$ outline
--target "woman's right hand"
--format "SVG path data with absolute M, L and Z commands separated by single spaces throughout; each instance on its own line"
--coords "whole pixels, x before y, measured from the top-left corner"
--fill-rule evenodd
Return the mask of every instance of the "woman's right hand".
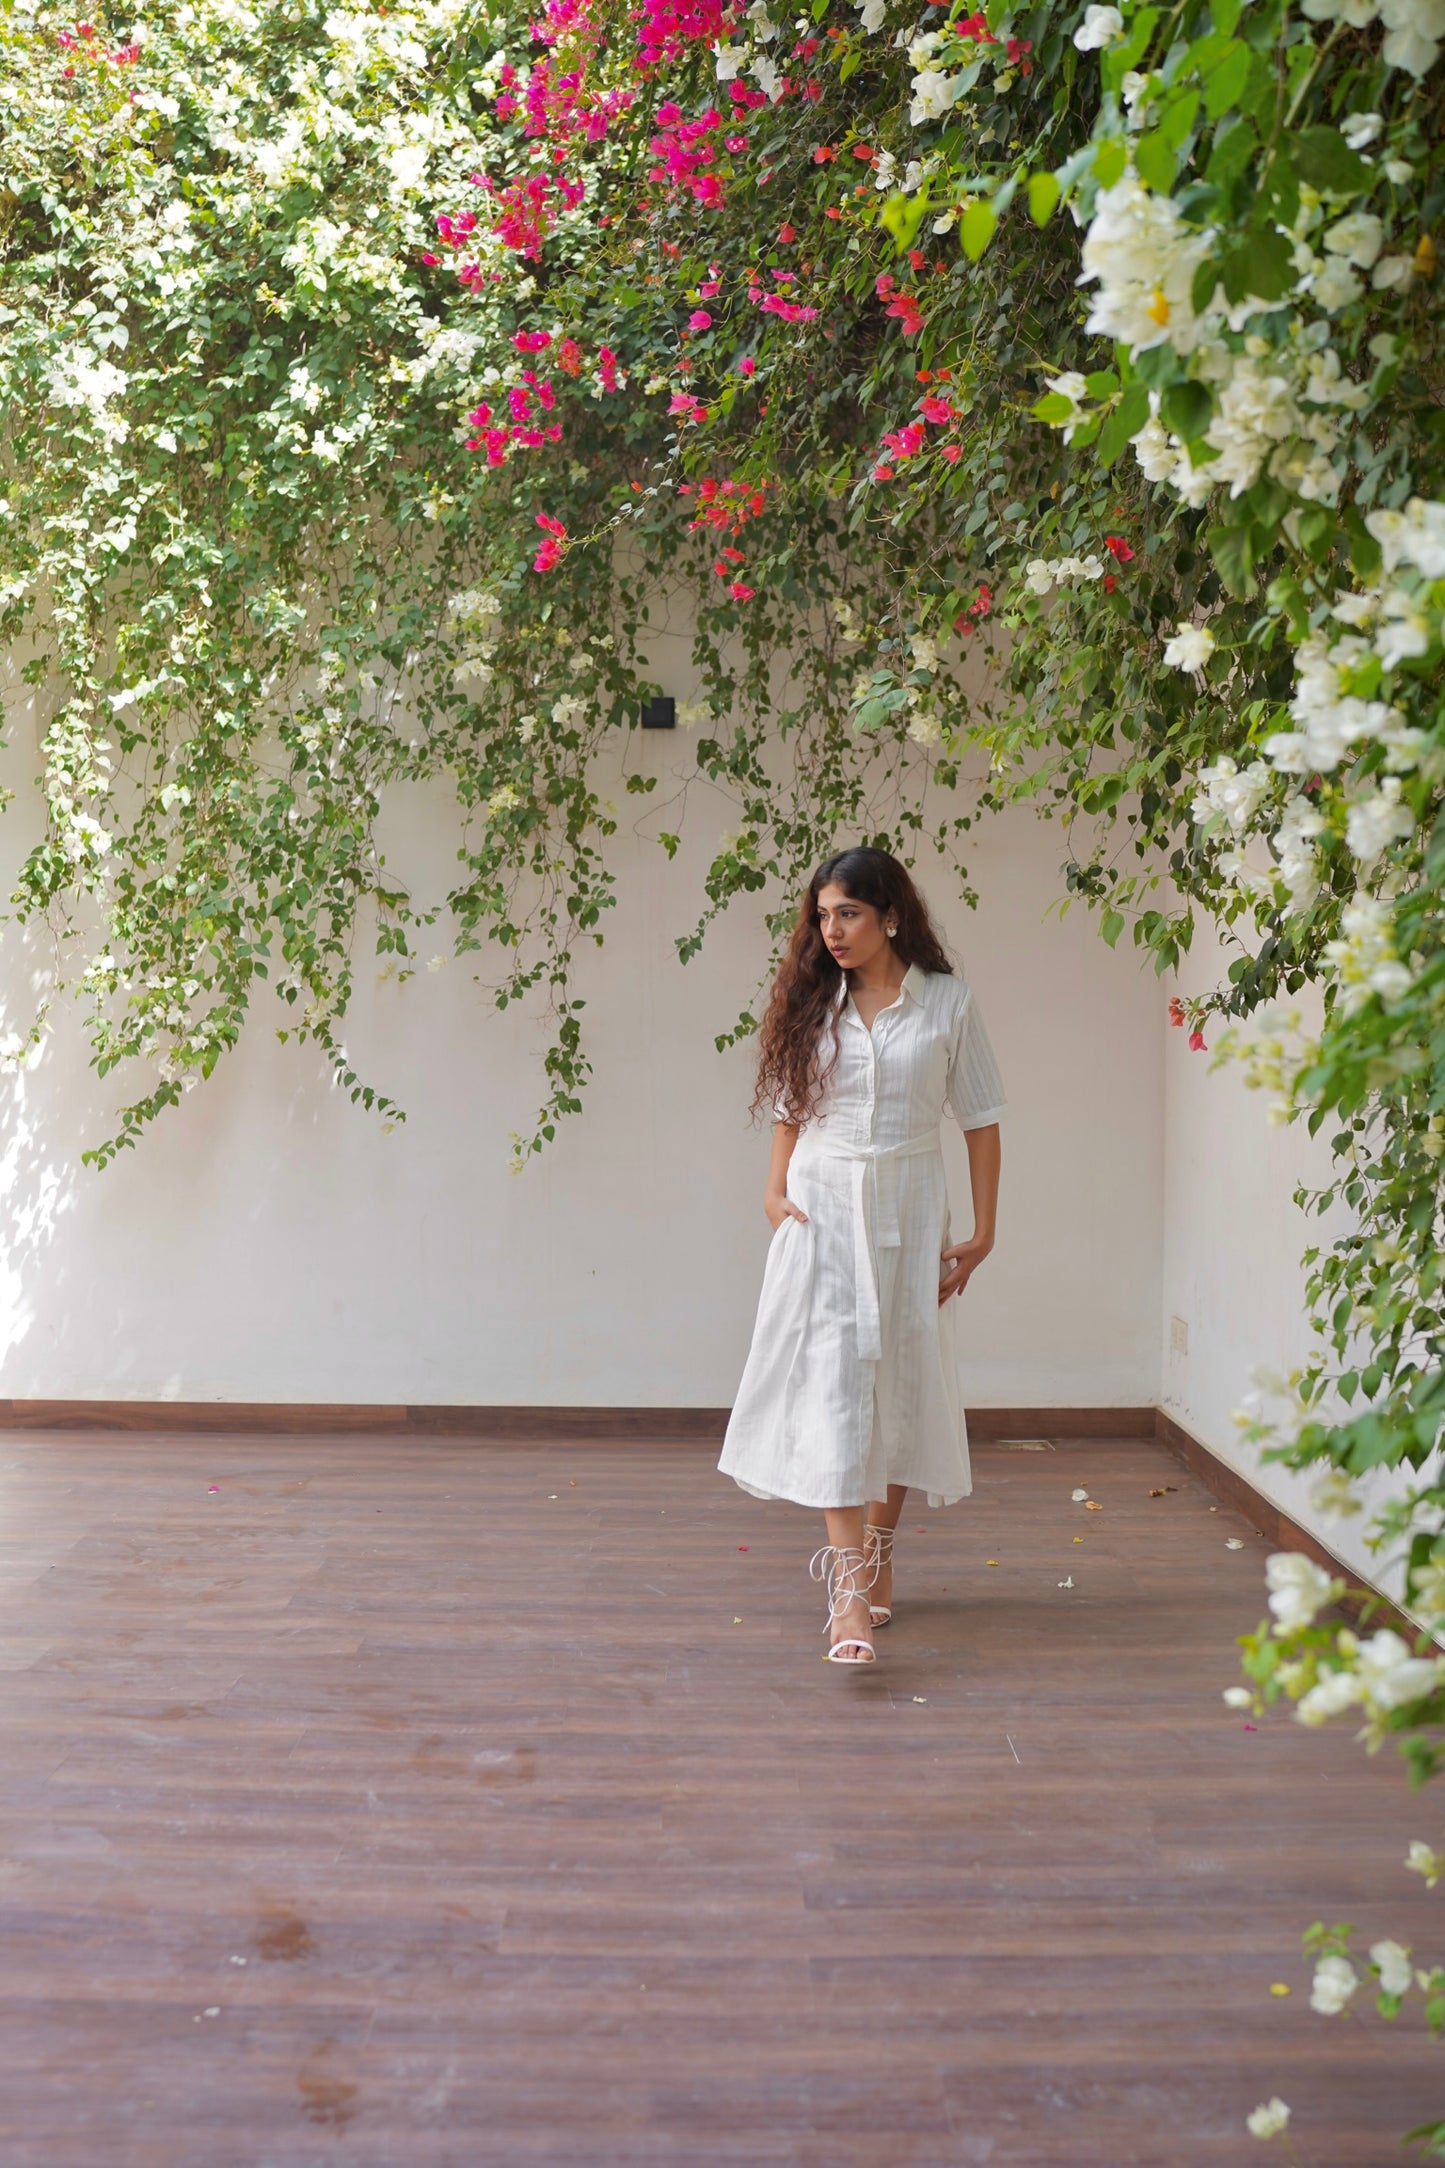
M 769 1191 L 765 1194 L 764 1209 L 774 1233 L 786 1218 L 791 1217 L 805 1224 L 808 1216 L 784 1193 Z

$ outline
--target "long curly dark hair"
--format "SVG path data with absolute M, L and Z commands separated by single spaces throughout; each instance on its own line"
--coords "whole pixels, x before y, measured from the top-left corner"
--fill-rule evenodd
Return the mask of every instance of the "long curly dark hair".
M 760 1057 L 752 1111 L 787 1109 L 784 1118 L 802 1125 L 814 1114 L 838 1056 L 838 988 L 844 972 L 822 939 L 818 921 L 820 891 L 830 883 L 842 888 L 846 895 L 896 919 L 897 929 L 892 945 L 905 966 L 916 964 L 926 972 L 952 975 L 953 968 L 930 921 L 927 909 L 904 865 L 884 851 L 858 846 L 828 857 L 812 875 L 773 986 L 760 1031 Z

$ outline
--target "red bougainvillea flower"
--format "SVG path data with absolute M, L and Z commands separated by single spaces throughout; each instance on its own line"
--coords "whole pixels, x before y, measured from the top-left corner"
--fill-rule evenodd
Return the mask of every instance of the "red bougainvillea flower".
M 1104 546 L 1119 564 L 1124 564 L 1133 560 L 1135 553 L 1131 546 L 1120 536 L 1105 536 Z
M 951 464 L 955 463 L 962 457 L 962 447 L 957 444 L 946 444 L 938 447 L 942 456 Z
M 1006 43 L 1007 58 L 1010 65 L 1017 66 L 1024 77 L 1032 75 L 1034 63 L 1030 57 L 1033 47 L 1033 41 L 1010 36 Z
M 560 560 L 567 533 L 565 525 L 543 513 L 537 513 L 535 523 L 545 531 L 546 538 L 539 547 L 533 562 L 533 570 L 540 572 L 552 570 Z
M 836 161 L 838 155 L 836 149 L 825 145 L 816 146 L 812 155 L 815 163 L 820 164 Z
M 1198 1051 L 1206 1051 L 1206 1041 L 1202 1030 L 1196 1029 L 1189 1034 L 1188 1044 L 1191 1050 Z
M 908 253 L 911 267 L 915 271 L 921 271 L 925 266 L 927 260 L 924 251 L 912 249 Z
M 1182 1026 L 1184 1022 L 1184 1016 L 1181 998 L 1177 996 L 1169 997 L 1168 1008 L 1169 1023 L 1174 1026 Z
M 894 475 L 894 469 L 885 463 L 880 463 L 873 468 L 874 480 L 885 481 L 892 479 Z
M 795 228 L 790 224 L 785 222 L 779 229 L 778 238 L 779 245 L 790 245 L 796 241 L 797 237 Z
M 567 375 L 575 378 L 580 372 L 582 357 L 581 349 L 573 339 L 566 337 L 559 343 L 556 356 L 556 365 Z
M 740 602 L 746 602 L 754 599 L 755 590 L 750 587 L 740 580 L 735 580 L 729 584 L 728 592 L 733 599 Z
M 1116 576 L 1112 574 L 1105 574 L 1102 583 L 1103 590 L 1107 593 L 1113 593 L 1117 588 L 1118 582 Z
M 970 39 L 980 43 L 995 43 L 999 42 L 988 27 L 985 15 L 980 11 L 954 23 L 952 27 L 954 36 Z

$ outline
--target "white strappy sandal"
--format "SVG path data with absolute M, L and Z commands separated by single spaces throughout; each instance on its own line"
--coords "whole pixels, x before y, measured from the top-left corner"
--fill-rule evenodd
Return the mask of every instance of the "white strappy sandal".
M 861 1548 L 825 1546 L 814 1555 L 809 1568 L 810 1578 L 826 1581 L 829 1606 L 828 1618 L 823 1630 L 826 1634 L 854 1600 L 865 1599 L 870 1582 L 862 1578 L 866 1567 L 866 1554 Z M 876 1661 L 872 1642 L 861 1636 L 843 1636 L 831 1644 L 827 1657 L 828 1662 L 857 1666 Z
M 874 1586 L 882 1567 L 892 1565 L 893 1544 L 895 1529 L 868 1522 L 865 1526 L 865 1542 L 867 1546 L 867 1562 L 871 1569 L 868 1587 Z M 892 1606 L 870 1604 L 870 1622 L 876 1630 L 891 1622 Z

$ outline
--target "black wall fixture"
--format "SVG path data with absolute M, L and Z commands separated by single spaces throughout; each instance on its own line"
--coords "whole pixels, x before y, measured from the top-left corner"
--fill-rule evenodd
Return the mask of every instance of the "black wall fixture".
M 641 726 L 645 729 L 674 729 L 676 725 L 676 700 L 669 696 L 659 696 L 643 702 L 641 708 Z

